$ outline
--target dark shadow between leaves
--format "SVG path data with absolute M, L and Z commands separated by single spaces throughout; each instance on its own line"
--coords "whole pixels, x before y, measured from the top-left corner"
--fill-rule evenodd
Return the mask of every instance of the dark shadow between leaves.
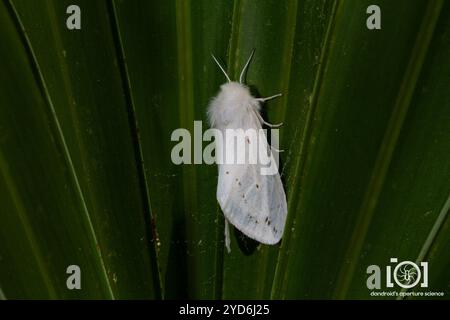
M 174 236 L 170 243 L 167 268 L 165 280 L 166 294 L 166 299 L 188 299 L 188 290 L 187 292 L 188 285 L 187 281 L 188 277 L 187 270 L 187 251 L 185 229 L 185 222 L 183 218 L 174 222 L 172 226 L 172 233 Z
M 235 236 L 239 247 L 241 251 L 244 255 L 248 256 L 252 255 L 255 251 L 259 244 L 259 242 L 252 239 L 248 237 L 237 229 L 237 228 L 233 227 Z

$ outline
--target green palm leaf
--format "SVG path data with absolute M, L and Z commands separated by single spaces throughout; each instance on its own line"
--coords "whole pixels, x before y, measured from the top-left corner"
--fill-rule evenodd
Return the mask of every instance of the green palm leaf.
M 368 1 L 295 0 L 289 1 L 170 1 L 80 0 L 82 30 L 66 29 L 68 0 L 47 0 L 36 3 L 24 0 L 1 0 L 0 11 L 0 298 L 90 299 L 171 298 L 231 299 L 370 298 L 366 269 L 370 265 L 387 265 L 390 258 L 429 263 L 429 290 L 450 293 L 449 259 L 450 155 L 450 60 L 450 4 L 440 0 L 376 1 L 382 11 L 382 30 L 368 30 L 366 25 Z M 223 250 L 223 216 L 216 201 L 217 169 L 215 165 L 197 164 L 174 165 L 171 160 L 171 133 L 179 127 L 194 132 L 194 120 L 203 120 L 203 129 L 207 129 L 206 107 L 225 79 L 210 57 L 212 52 L 226 67 L 228 74 L 235 80 L 252 49 L 257 49 L 245 80 L 254 93 L 264 97 L 281 92 L 283 97 L 265 104 L 264 115 L 269 122 L 285 122 L 281 130 L 281 172 L 288 199 L 288 223 L 280 246 L 259 245 L 232 230 L 232 253 Z M 67 266 L 77 265 L 81 267 L 82 290 L 67 290 Z

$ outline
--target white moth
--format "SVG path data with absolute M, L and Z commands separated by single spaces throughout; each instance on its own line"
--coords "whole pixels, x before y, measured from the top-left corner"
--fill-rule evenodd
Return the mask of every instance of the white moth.
M 285 194 L 278 170 L 272 175 L 262 175 L 260 170 L 262 163 L 250 164 L 246 162 L 245 164 L 234 164 L 223 163 L 218 165 L 219 177 L 218 176 L 217 198 L 225 217 L 225 242 L 228 252 L 230 252 L 230 245 L 229 222 L 247 236 L 264 244 L 275 244 L 279 242 L 284 230 L 287 213 L 287 206 Z M 261 103 L 282 95 L 280 94 L 265 98 L 256 98 L 252 96 L 247 86 L 242 83 L 244 75 L 253 56 L 253 51 L 241 72 L 239 82 L 232 81 L 214 56 L 212 57 L 226 77 L 228 82 L 222 85 L 218 94 L 211 102 L 208 107 L 208 115 L 211 126 L 221 131 L 224 137 L 226 129 L 252 129 L 259 131 L 264 123 L 270 127 L 276 127 L 281 125 L 272 125 L 264 121 L 260 113 Z M 252 141 L 257 137 L 246 137 L 247 144 L 258 143 L 260 148 L 262 143 L 273 159 L 270 147 L 264 134 L 263 139 L 259 138 L 259 141 Z M 227 149 L 225 144 L 224 152 L 235 152 Z M 245 153 L 254 152 L 250 147 Z

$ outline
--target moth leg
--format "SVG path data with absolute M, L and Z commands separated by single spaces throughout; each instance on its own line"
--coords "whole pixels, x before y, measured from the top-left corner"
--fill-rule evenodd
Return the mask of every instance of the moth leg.
M 276 148 L 272 146 L 269 147 L 274 151 L 278 153 L 284 152 L 286 150 L 281 150 Z
M 262 123 L 271 128 L 277 128 L 282 126 L 283 124 L 284 123 L 272 124 L 271 124 L 265 121 L 261 118 Z
M 257 98 L 256 100 L 260 102 L 265 102 L 272 99 L 282 96 L 282 94 L 280 93 L 278 94 L 264 98 Z
M 260 121 L 264 124 L 271 128 L 275 128 L 279 127 L 283 125 L 283 123 L 275 124 L 271 124 L 265 121 L 259 113 L 255 111 L 255 113 Z
M 225 217 L 225 231 L 224 229 L 225 237 L 225 245 L 227 249 L 227 252 L 230 253 L 231 251 L 230 243 L 230 239 L 229 224 L 227 219 Z

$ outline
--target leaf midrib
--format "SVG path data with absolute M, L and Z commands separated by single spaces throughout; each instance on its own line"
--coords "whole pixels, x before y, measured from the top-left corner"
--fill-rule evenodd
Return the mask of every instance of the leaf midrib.
M 148 180 L 146 174 L 146 168 L 143 153 L 142 142 L 138 133 L 138 122 L 130 77 L 122 38 L 120 31 L 120 27 L 115 0 L 108 2 L 108 6 L 113 36 L 119 62 L 120 74 L 126 102 L 129 119 L 129 125 L 133 143 L 133 149 L 135 153 L 135 161 L 138 174 L 138 178 L 141 191 L 141 196 L 145 213 L 149 219 L 143 219 L 148 223 L 154 220 Z M 152 233 L 151 246 L 151 263 L 153 263 L 154 272 L 153 277 L 158 286 L 156 289 L 156 297 L 164 299 L 165 295 L 160 265 L 160 261 L 158 247 L 156 239 L 152 239 L 156 236 Z M 147 225 L 145 229 L 147 231 L 153 226 Z
M 333 32 L 337 15 L 339 5 L 339 1 L 335 1 L 331 10 L 331 18 L 328 24 L 321 52 L 319 63 L 319 67 L 316 73 L 312 94 L 311 105 L 306 116 L 305 126 L 302 131 L 303 131 L 302 137 L 304 137 L 300 146 L 300 152 L 297 161 L 294 166 L 293 175 L 294 179 L 290 188 L 291 192 L 288 196 L 288 219 L 286 223 L 286 231 L 296 224 L 296 217 L 294 216 L 290 219 L 294 208 L 292 203 L 294 194 L 291 190 L 296 190 L 300 182 L 299 174 L 303 169 L 306 162 L 307 152 L 310 142 L 310 138 L 312 131 L 312 122 L 316 111 L 321 89 L 322 79 L 327 67 L 327 62 L 326 58 L 331 49 Z M 271 298 L 285 298 L 280 295 L 284 290 L 280 289 L 286 287 L 289 272 L 285 271 L 288 258 L 286 254 L 289 250 L 291 236 L 290 232 L 286 232 L 284 241 L 278 255 L 274 278 L 271 293 Z M 284 265 L 279 265 L 281 260 Z M 298 207 L 300 201 L 296 201 Z M 297 136 L 298 127 L 295 132 Z M 293 143 L 297 139 L 292 139 Z M 283 260 L 281 255 L 285 255 Z

